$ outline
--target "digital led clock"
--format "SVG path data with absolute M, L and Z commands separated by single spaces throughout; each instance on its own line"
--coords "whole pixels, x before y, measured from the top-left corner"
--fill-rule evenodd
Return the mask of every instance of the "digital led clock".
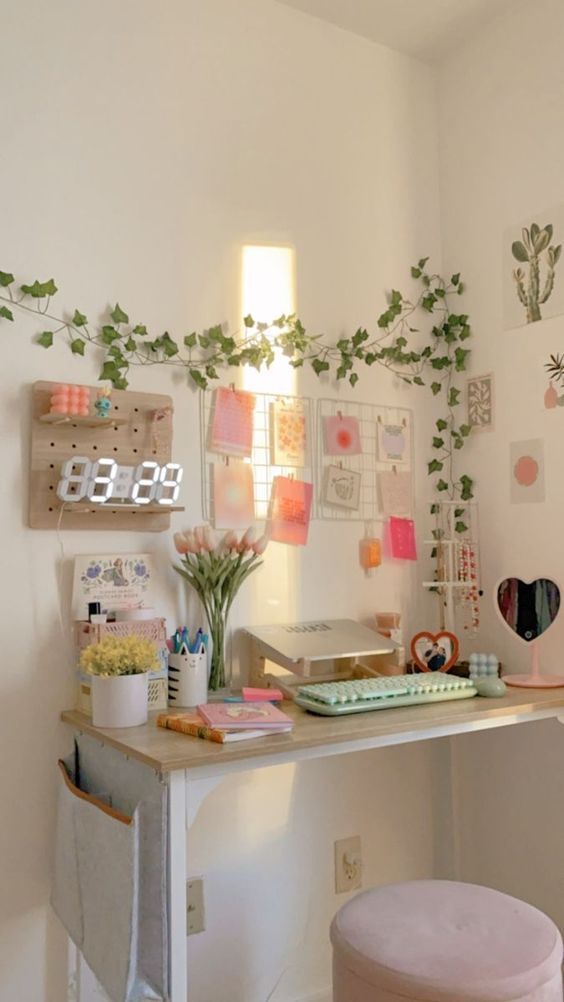
M 120 465 L 114 459 L 104 458 L 93 461 L 83 456 L 74 456 L 64 462 L 61 469 L 61 478 L 57 487 L 57 496 L 65 503 L 77 503 L 84 500 L 102 505 L 109 502 L 113 505 L 147 505 L 152 503 L 164 506 L 171 506 L 177 502 L 184 469 L 177 463 L 169 462 L 161 466 L 153 460 L 144 460 L 135 466 Z

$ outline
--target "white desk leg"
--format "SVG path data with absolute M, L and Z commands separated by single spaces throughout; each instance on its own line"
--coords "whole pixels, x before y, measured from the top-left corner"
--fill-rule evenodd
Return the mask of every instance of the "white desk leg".
M 187 877 L 186 858 L 186 779 L 184 769 L 169 773 L 168 823 L 169 831 L 169 900 L 170 1002 L 188 1002 L 187 969 L 186 881 Z

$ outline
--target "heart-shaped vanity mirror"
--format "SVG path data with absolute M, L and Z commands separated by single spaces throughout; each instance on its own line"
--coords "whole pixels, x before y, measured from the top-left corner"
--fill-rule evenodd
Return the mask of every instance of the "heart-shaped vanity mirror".
M 504 680 L 510 685 L 530 687 L 553 687 L 564 686 L 564 678 L 556 675 L 544 675 L 540 673 L 537 641 L 553 624 L 560 610 L 561 595 L 559 587 L 552 579 L 540 578 L 530 582 L 525 582 L 515 576 L 502 580 L 497 586 L 495 599 L 498 611 L 505 625 L 521 640 L 532 647 L 531 670 L 530 675 L 512 675 L 504 676 Z

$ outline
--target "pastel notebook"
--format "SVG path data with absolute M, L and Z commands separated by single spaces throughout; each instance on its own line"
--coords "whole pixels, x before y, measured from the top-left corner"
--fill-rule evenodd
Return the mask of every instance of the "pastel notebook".
M 212 703 L 199 706 L 198 711 L 208 726 L 219 730 L 232 731 L 238 731 L 247 729 L 268 730 L 267 731 L 284 729 L 289 730 L 293 727 L 293 720 L 286 714 L 270 703 Z
M 236 731 L 231 731 L 208 726 L 197 712 L 176 714 L 172 713 L 162 713 L 158 715 L 157 722 L 158 726 L 191 736 L 217 743 L 227 743 L 235 741 L 248 740 L 265 736 L 271 733 L 287 733 L 291 728 L 286 725 L 264 729 L 252 729 Z
M 220 387 L 215 390 L 213 414 L 209 437 L 209 446 L 212 451 L 235 456 L 250 457 L 252 452 L 253 438 L 253 420 L 255 404 L 255 396 L 249 392 Z
M 390 555 L 396 559 L 411 560 L 416 560 L 417 556 L 415 536 L 415 528 L 413 520 L 409 519 L 392 516 L 389 520 L 388 526 L 390 550 Z
M 295 545 L 306 545 L 308 536 L 313 492 L 313 484 L 281 476 L 277 476 L 273 479 L 270 503 L 268 529 L 271 541 Z

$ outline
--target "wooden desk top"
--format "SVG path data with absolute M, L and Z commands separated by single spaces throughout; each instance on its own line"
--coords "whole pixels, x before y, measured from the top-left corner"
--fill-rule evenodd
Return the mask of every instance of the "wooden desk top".
M 237 763 L 254 767 L 420 740 L 557 716 L 564 715 L 564 688 L 539 690 L 510 688 L 507 695 L 498 699 L 474 698 L 334 717 L 315 716 L 288 702 L 283 705 L 283 710 L 295 719 L 293 732 L 222 745 L 157 727 L 153 713 L 147 724 L 128 729 L 101 729 L 94 727 L 88 717 L 76 710 L 63 711 L 62 719 L 76 730 L 88 734 L 163 773 L 179 770 L 200 770 L 218 774 Z

